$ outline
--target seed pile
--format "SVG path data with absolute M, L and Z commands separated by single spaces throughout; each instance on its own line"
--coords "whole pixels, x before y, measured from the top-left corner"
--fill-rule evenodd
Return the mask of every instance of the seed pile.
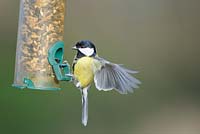
M 33 73 L 42 73 L 50 75 L 54 75 L 52 73 L 52 68 L 49 64 L 47 58 L 49 49 L 55 42 L 64 40 L 63 39 L 64 29 L 64 20 L 65 4 L 65 0 L 22 0 L 21 11 L 21 17 L 19 25 L 18 42 L 18 48 L 22 50 L 19 63 L 22 64 L 25 71 Z

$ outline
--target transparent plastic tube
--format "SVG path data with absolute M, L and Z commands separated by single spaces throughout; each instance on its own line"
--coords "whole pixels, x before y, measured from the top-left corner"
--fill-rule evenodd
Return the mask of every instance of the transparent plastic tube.
M 13 86 L 20 88 L 24 88 L 41 89 L 48 90 L 59 89 L 59 81 L 56 79 L 55 74 L 51 66 L 48 61 L 48 50 L 57 42 L 63 40 L 64 32 L 64 26 L 65 4 L 65 0 L 21 0 L 20 7 L 20 11 L 18 31 L 18 36 L 16 52 L 16 56 L 15 73 L 14 82 Z

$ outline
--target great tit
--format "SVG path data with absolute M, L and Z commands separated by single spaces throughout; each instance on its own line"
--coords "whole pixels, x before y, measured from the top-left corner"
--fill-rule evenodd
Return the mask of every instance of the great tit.
M 91 41 L 87 40 L 84 40 L 77 42 L 73 49 L 77 50 L 77 54 L 75 56 L 72 67 L 73 71 L 73 81 L 75 85 L 78 89 L 80 89 L 82 97 L 82 123 L 85 127 L 87 125 L 88 117 L 88 91 L 90 88 L 93 81 L 94 81 L 95 85 L 98 90 L 109 91 L 113 89 L 114 89 L 121 94 L 126 94 L 130 92 L 133 92 L 133 89 L 138 88 L 138 84 L 140 84 L 140 81 L 135 78 L 131 75 L 137 73 L 137 71 L 133 71 L 125 68 L 123 66 L 118 64 L 112 63 L 102 58 L 98 57 L 96 48 L 94 44 Z

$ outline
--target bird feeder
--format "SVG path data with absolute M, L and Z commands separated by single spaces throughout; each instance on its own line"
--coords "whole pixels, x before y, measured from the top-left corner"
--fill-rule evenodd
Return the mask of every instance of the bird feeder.
M 55 90 L 60 89 L 59 81 L 68 81 L 72 78 L 66 74 L 70 74 L 69 65 L 63 61 L 64 43 L 63 44 L 64 28 L 65 4 L 65 0 L 20 0 L 20 10 L 18 31 L 18 35 L 16 53 L 15 73 L 14 82 L 13 86 L 19 88 L 39 89 L 44 90 Z

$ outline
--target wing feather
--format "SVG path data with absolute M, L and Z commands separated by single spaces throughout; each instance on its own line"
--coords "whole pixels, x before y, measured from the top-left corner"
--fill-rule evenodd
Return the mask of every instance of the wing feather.
M 121 65 L 115 64 L 105 60 L 101 58 L 98 58 L 96 63 L 100 64 L 102 66 L 95 70 L 94 80 L 95 84 L 95 85 L 98 90 L 108 91 L 114 89 L 120 93 L 122 94 L 126 94 L 130 92 L 133 92 L 133 89 L 138 88 L 138 84 L 142 83 L 131 75 L 137 73 L 137 71 L 133 71 L 125 68 Z

